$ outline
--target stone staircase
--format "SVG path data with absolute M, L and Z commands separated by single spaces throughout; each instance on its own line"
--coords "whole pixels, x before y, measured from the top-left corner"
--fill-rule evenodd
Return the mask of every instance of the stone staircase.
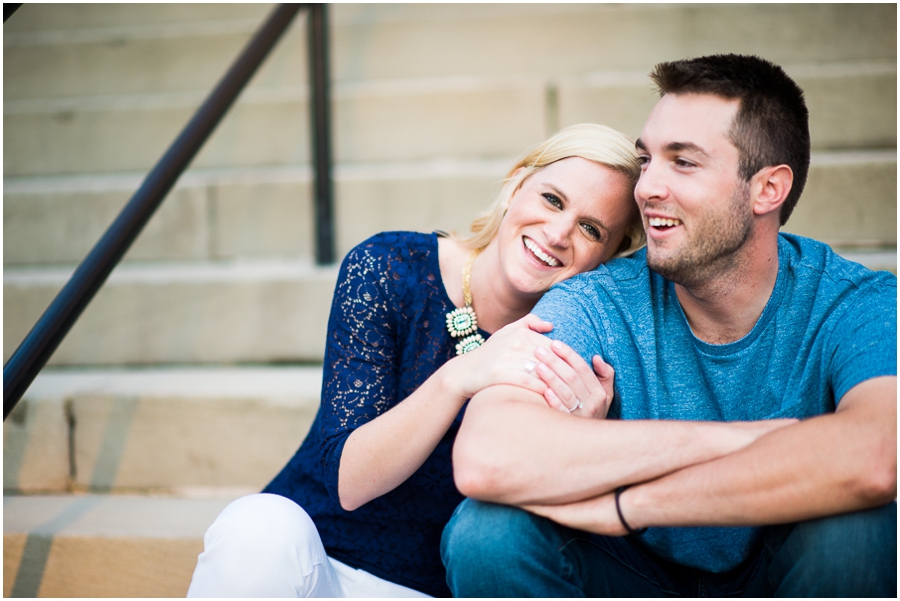
M 263 486 L 285 463 L 305 435 L 318 404 L 325 326 L 337 268 L 314 266 L 305 51 L 305 18 L 301 14 L 4 425 L 4 596 L 183 596 L 207 526 L 228 501 Z M 786 230 L 825 240 L 856 261 L 896 272 L 896 5 L 357 5 L 330 6 L 338 257 L 369 235 L 385 229 L 462 229 L 495 196 L 505 170 L 519 152 L 562 126 L 582 121 L 603 121 L 635 137 L 655 99 L 645 73 L 659 61 L 718 52 L 756 53 L 783 65 L 806 91 L 810 108 L 814 153 L 809 185 Z M 4 26 L 4 361 L 11 353 L 271 9 L 271 5 L 55 5 L 25 4 Z

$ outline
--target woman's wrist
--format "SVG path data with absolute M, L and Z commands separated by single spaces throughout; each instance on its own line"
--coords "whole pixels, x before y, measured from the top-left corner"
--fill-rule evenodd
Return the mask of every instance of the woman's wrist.
M 477 391 L 469 391 L 464 387 L 466 368 L 466 356 L 462 355 L 453 358 L 438 369 L 435 375 L 439 377 L 438 385 L 440 389 L 461 406 L 467 400 Z

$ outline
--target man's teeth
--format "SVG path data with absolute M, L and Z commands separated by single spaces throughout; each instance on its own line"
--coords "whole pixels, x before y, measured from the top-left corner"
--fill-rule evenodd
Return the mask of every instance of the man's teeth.
M 660 218 L 656 217 L 653 217 L 648 220 L 650 227 L 657 227 L 674 226 L 681 225 L 681 220 L 677 219 Z
M 545 253 L 531 240 L 527 238 L 524 238 L 524 244 L 531 252 L 541 260 L 549 265 L 554 267 L 559 265 L 559 262 L 554 258 Z

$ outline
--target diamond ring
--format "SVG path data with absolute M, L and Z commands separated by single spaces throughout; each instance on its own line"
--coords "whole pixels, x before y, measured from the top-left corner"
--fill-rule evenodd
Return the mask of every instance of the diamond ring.
M 583 408 L 583 404 L 580 400 L 576 398 L 576 404 L 571 408 L 566 407 L 567 411 L 570 413 Z
M 525 372 L 529 374 L 533 372 L 536 366 L 536 363 L 532 361 L 527 361 L 524 366 L 524 367 Z

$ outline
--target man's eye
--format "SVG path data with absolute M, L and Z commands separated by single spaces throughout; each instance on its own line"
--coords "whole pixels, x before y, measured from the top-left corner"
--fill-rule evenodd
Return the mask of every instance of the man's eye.
M 650 163 L 650 157 L 645 155 L 642 155 L 638 157 L 638 161 L 639 163 L 642 167 Z
M 681 158 L 679 158 L 675 160 L 675 164 L 680 167 L 693 167 L 696 165 L 695 164 L 691 162 Z
M 561 200 L 555 195 L 550 193 L 543 193 L 542 195 L 549 203 L 558 208 L 563 208 L 563 204 Z

